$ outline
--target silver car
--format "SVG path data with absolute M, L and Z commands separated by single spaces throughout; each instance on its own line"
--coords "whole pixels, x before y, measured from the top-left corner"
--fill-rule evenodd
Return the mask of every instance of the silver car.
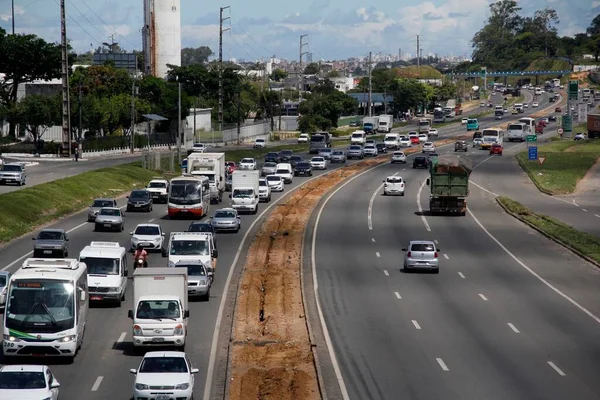
M 130 232 L 131 237 L 130 246 L 131 251 L 135 251 L 140 244 L 146 251 L 157 250 L 164 253 L 166 250 L 164 244 L 165 238 L 165 234 L 162 230 L 159 224 L 147 223 L 142 224 L 138 224 L 134 231 Z
M 0 183 L 8 184 L 9 183 L 15 183 L 21 186 L 25 185 L 27 177 L 26 178 L 25 168 L 22 164 L 18 163 L 5 163 L 0 168 Z
M 266 162 L 262 165 L 261 170 L 261 176 L 265 176 L 269 175 L 277 173 L 276 172 L 276 168 L 277 164 L 273 162 Z
M 375 144 L 367 144 L 364 148 L 363 153 L 364 151 L 364 156 L 377 156 L 378 152 L 378 151 Z
M 269 175 L 265 178 L 268 184 L 272 191 L 283 192 L 284 190 L 284 185 L 285 183 L 282 177 L 278 175 Z
M 5 271 L 0 271 L 0 307 L 5 307 L 6 303 L 7 293 L 7 289 L 11 274 L 9 272 Z
M 350 159 L 356 158 L 363 159 L 364 157 L 363 147 L 359 145 L 350 145 L 347 151 L 347 158 Z
M 440 250 L 435 244 L 433 241 L 410 241 L 408 248 L 401 249 L 406 253 L 404 259 L 404 270 L 408 271 L 412 269 L 423 269 L 432 271 L 435 273 L 439 273 L 439 259 L 438 254 Z
M 115 207 L 106 207 L 101 209 L 95 220 L 95 231 L 109 230 L 124 231 L 124 214 L 119 208 Z
M 346 155 L 344 151 L 342 150 L 333 150 L 331 154 L 331 160 L 330 158 L 331 163 L 346 163 Z
M 93 201 L 92 205 L 88 208 L 87 218 L 88 222 L 94 222 L 98 214 L 102 208 L 109 207 L 117 207 L 117 203 L 115 199 L 103 198 L 98 198 Z
M 233 231 L 238 232 L 241 227 L 241 218 L 236 210 L 232 208 L 224 208 L 216 211 L 211 221 L 215 231 Z
M 199 261 L 182 261 L 176 264 L 175 263 L 175 268 L 187 268 L 188 276 L 188 296 L 193 297 L 201 297 L 204 301 L 209 301 L 211 288 L 213 280 L 214 272 L 210 267 L 206 268 L 204 264 Z
M 63 229 L 45 229 L 40 231 L 37 237 L 31 238 L 36 242 L 34 243 L 33 258 L 40 258 L 46 256 L 52 257 L 57 256 L 64 258 L 68 257 L 68 242 L 69 240 L 66 233 Z
M 317 156 L 325 158 L 326 160 L 330 160 L 332 156 L 333 150 L 330 148 L 322 148 L 324 149 L 320 149 Z

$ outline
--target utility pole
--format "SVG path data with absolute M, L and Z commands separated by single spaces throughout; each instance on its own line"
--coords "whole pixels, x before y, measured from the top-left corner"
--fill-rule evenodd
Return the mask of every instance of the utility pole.
M 238 89 L 237 98 L 237 142 L 238 146 L 240 144 L 241 126 L 241 89 Z
M 417 38 L 416 45 L 417 51 L 416 55 L 417 59 L 417 64 L 418 70 L 420 67 L 420 56 L 419 58 L 420 52 L 420 39 L 419 35 L 416 35 L 416 40 Z
M 81 143 L 82 135 L 82 86 L 80 82 L 78 90 L 78 142 Z
M 130 150 L 133 155 L 135 146 L 135 119 L 136 115 L 135 106 L 135 102 L 136 88 L 135 84 L 137 73 L 137 67 L 136 69 L 134 77 L 132 82 L 131 103 L 131 118 L 130 137 L 131 135 L 130 142 Z M 136 58 L 136 67 L 137 65 L 137 56 Z M 147 133 L 150 135 L 150 132 Z
M 372 115 L 372 54 L 373 53 L 369 52 L 368 65 L 369 78 L 368 89 L 368 116 L 371 117 Z
M 60 0 L 61 26 L 62 72 L 62 122 L 63 144 L 68 144 L 68 152 L 69 158 L 72 154 L 72 142 L 70 110 L 69 78 L 68 51 L 68 45 L 66 27 L 66 21 L 65 0 Z
M 12 31 L 12 35 L 15 35 L 15 11 L 14 0 L 12 0 L 11 5 L 11 11 Z
M 223 11 L 230 8 L 230 5 L 225 7 L 220 7 L 220 19 L 219 42 L 219 87 L 218 85 L 219 93 L 219 104 L 218 115 L 219 131 L 222 132 L 223 130 L 223 105 L 224 101 L 223 84 L 223 33 L 231 29 L 229 28 L 223 29 L 223 22 L 231 18 L 229 17 L 223 19 Z
M 178 110 L 177 131 L 177 145 L 178 157 L 181 153 L 181 146 L 182 142 L 181 137 L 181 82 L 179 82 L 179 77 L 177 77 L 178 85 Z
M 265 59 L 261 58 L 261 93 L 262 93 L 264 89 L 265 77 L 266 69 L 264 65 L 264 60 Z
M 304 39 L 309 36 L 307 35 L 309 34 L 300 35 L 299 61 L 299 81 L 300 85 L 299 90 L 299 102 L 302 98 L 303 82 L 303 71 L 302 66 L 303 68 L 302 59 L 303 55 L 305 55 L 309 53 L 307 52 L 303 52 L 303 48 L 308 45 L 308 43 L 304 43 Z

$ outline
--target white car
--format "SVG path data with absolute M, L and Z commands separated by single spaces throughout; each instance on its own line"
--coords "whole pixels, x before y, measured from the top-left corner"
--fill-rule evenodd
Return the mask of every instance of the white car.
M 192 146 L 193 153 L 194 152 L 198 152 L 202 153 L 206 151 L 206 146 L 202 143 L 194 143 Z
M 439 131 L 437 129 L 433 128 L 429 130 L 429 135 L 432 136 L 438 137 L 439 133 Z
M 150 193 L 153 201 L 157 203 L 159 201 L 167 203 L 168 199 L 168 195 L 169 181 L 162 179 L 152 179 L 149 183 L 146 188 Z
M 428 135 L 423 133 L 418 135 L 419 141 L 421 143 L 427 142 L 428 140 Z
M 376 147 L 374 144 L 367 144 L 363 149 L 364 156 L 377 156 L 378 152 L 377 148 Z
M 327 167 L 327 162 L 325 158 L 323 157 L 318 156 L 316 157 L 312 157 L 310 161 L 311 168 L 315 169 L 325 170 Z
M 468 118 L 462 118 L 461 120 L 461 124 L 463 125 L 467 124 Z
M 402 136 L 400 139 L 400 146 L 405 147 L 411 147 L 411 143 L 410 138 L 406 136 Z
M 391 163 L 397 163 L 397 162 L 405 164 L 407 163 L 407 158 L 403 151 L 396 151 L 392 153 Z
M 539 106 L 538 102 L 533 102 L 532 105 L 532 107 L 538 107 Z
M 529 104 L 528 103 L 524 103 L 523 106 L 525 108 L 529 108 Z
M 577 133 L 576 135 L 575 133 L 574 139 L 575 141 L 582 140 L 586 140 L 586 134 L 584 133 Z
M 265 178 L 267 182 L 272 191 L 280 192 L 284 191 L 284 181 L 282 177 L 278 175 L 269 175 Z
M 266 148 L 266 140 L 263 138 L 259 138 L 255 139 L 254 146 L 252 147 L 257 148 Z
M 428 152 L 435 152 L 435 145 L 431 142 L 425 142 L 422 147 L 422 151 L 423 153 Z
M 165 234 L 162 230 L 159 224 L 147 223 L 137 225 L 134 231 L 130 232 L 131 237 L 130 242 L 130 250 L 135 251 L 140 244 L 141 244 L 144 249 L 148 251 L 153 250 L 164 251 L 164 244 Z
M 31 399 L 56 400 L 59 398 L 59 390 L 60 384 L 47 366 L 37 365 L 5 365 L 0 368 L 0 399 L 20 399 L 27 400 Z
M 383 191 L 383 195 L 399 195 L 404 196 L 405 192 L 405 183 L 402 177 L 396 176 L 389 176 L 384 180 Z
M 138 400 L 157 399 L 155 400 L 186 399 L 191 399 L 193 395 L 194 381 L 194 375 L 200 371 L 196 368 L 193 368 L 188 358 L 184 352 L 172 351 L 153 351 L 146 353 L 140 364 L 138 369 L 130 369 L 130 373 L 135 374 L 135 380 L 133 390 L 133 399 Z
M 265 178 L 260 178 L 259 181 L 259 200 L 263 200 L 267 202 L 271 202 L 271 188 Z
M 256 160 L 253 158 L 243 158 L 238 165 L 239 170 L 255 170 L 257 165 Z
M 483 139 L 481 138 L 477 138 L 473 139 L 473 147 L 481 147 L 481 146 L 483 143 Z
M 297 140 L 298 143 L 308 143 L 310 139 L 310 138 L 309 134 L 305 133 L 301 134 L 300 134 Z

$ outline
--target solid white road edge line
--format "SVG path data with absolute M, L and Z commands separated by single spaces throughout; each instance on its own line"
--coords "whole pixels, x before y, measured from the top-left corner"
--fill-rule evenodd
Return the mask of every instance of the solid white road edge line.
M 413 326 L 414 324 L 415 329 L 420 330 L 421 330 L 421 326 L 419 324 L 416 320 L 412 320 Z
M 400 296 L 399 292 L 394 292 L 395 295 L 397 299 L 402 299 L 401 294 Z
M 487 301 L 489 300 L 484 295 L 480 293 L 479 295 L 482 300 Z
M 534 271 L 517 257 L 493 235 L 485 227 L 470 210 L 467 210 L 469 214 L 484 232 L 507 254 L 518 264 L 541 282 L 560 296 L 562 297 L 591 318 L 597 323 L 600 324 L 600 318 L 566 294 L 554 286 L 540 275 Z
M 389 276 L 389 272 L 388 271 L 384 269 L 383 272 L 385 276 Z
M 520 332 L 513 324 L 509 322 L 508 325 L 515 333 L 520 333 Z
M 426 183 L 426 179 L 425 181 L 423 181 L 417 193 L 417 204 L 421 219 L 424 224 L 427 231 L 431 233 L 431 229 L 423 213 L 423 209 L 421 205 L 420 199 L 422 191 Z
M 552 368 L 561 376 L 566 376 L 566 374 L 557 366 L 551 361 L 547 361 L 548 365 Z
M 94 383 L 91 389 L 91 391 L 95 392 L 99 389 L 100 385 L 103 380 L 103 376 L 98 376 L 98 377 Z
M 127 333 L 126 332 L 122 332 L 117 341 L 117 343 L 119 343 L 123 342 L 125 338 Z
M 444 372 L 445 371 L 449 371 L 449 369 L 445 363 L 441 358 L 436 358 L 436 359 L 438 363 Z

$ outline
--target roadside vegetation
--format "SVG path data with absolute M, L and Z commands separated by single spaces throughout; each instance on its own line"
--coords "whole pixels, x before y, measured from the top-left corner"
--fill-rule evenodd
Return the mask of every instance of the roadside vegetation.
M 537 161 L 528 161 L 528 151 L 520 152 L 517 156 L 518 162 L 527 173 L 538 189 L 547 193 L 557 195 L 573 193 L 576 188 L 577 182 L 583 178 L 587 172 L 597 161 L 600 155 L 600 141 L 564 141 L 560 140 L 538 146 L 538 157 L 546 158 L 542 164 Z
M 522 220 L 532 225 L 547 235 L 563 243 L 579 252 L 585 256 L 599 263 L 600 263 L 600 238 L 594 235 L 574 229 L 574 228 L 564 223 L 546 215 L 537 213 L 522 204 L 507 197 L 500 196 L 495 199 L 502 207 L 517 218 Z

